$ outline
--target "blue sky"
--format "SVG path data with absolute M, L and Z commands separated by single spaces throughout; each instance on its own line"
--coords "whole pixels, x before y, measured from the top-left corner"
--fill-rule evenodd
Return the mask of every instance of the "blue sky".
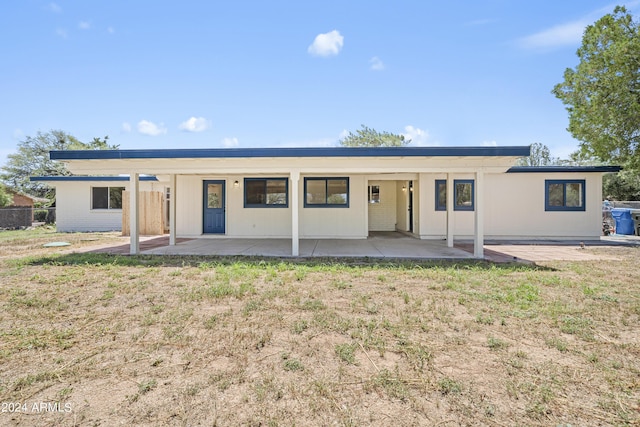
M 363 124 L 381 131 L 405 134 L 416 145 L 442 146 L 523 145 L 539 142 L 549 146 L 554 156 L 566 157 L 578 144 L 566 130 L 568 119 L 563 104 L 550 93 L 554 85 L 561 81 L 565 68 L 577 65 L 576 51 L 585 27 L 623 3 L 637 17 L 640 1 L 614 3 L 594 0 L 535 1 L 506 0 L 441 2 L 425 0 L 357 1 L 232 1 L 158 0 L 112 1 L 23 0 L 4 2 L 0 16 L 0 100 L 0 165 L 25 137 L 57 128 L 86 141 L 107 135 L 122 148 L 154 148 L 334 146 L 347 131 L 355 131 Z

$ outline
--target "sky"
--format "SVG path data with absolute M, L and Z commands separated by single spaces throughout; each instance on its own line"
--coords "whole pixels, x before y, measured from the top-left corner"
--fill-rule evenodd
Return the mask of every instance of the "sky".
M 635 16 L 640 15 L 640 1 L 572 0 L 461 0 L 453 2 L 426 0 L 341 0 L 337 1 L 263 0 L 205 1 L 123 0 L 22 0 L 2 2 L 0 19 L 0 166 L 25 137 L 60 129 L 85 142 L 106 136 L 121 149 L 334 146 L 349 132 L 364 126 L 404 135 L 416 146 L 509 146 L 542 143 L 549 147 L 553 156 L 565 158 L 579 146 L 567 131 L 568 116 L 564 106 L 550 91 L 563 80 L 564 69 L 577 66 L 577 52 L 585 27 L 622 4 Z

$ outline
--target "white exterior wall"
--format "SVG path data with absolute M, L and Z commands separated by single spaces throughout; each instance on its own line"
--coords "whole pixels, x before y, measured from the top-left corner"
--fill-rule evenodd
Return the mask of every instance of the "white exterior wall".
M 420 174 L 419 183 L 419 198 L 420 202 L 419 217 L 419 222 L 420 226 L 419 230 L 420 238 L 427 239 L 446 239 L 446 211 L 435 211 L 435 180 L 446 179 L 446 174 Z M 454 234 L 456 238 L 472 238 L 474 234 L 474 211 L 454 211 L 453 215 L 454 219 Z M 474 179 L 473 174 L 456 174 L 453 180 L 464 179 Z M 505 173 L 500 175 L 506 177 Z
M 285 208 L 244 208 L 244 176 L 238 175 L 232 175 L 223 177 L 212 175 L 177 175 L 176 186 L 176 234 L 180 237 L 199 237 L 203 235 L 203 180 L 220 180 L 225 181 L 225 225 L 226 233 L 222 235 L 211 234 L 206 236 L 282 238 L 291 237 L 291 207 Z M 285 177 L 281 175 L 270 175 L 268 178 Z M 238 188 L 234 187 L 235 180 L 239 183 Z M 250 177 L 258 177 L 256 174 Z
M 397 211 L 396 202 L 396 181 L 369 181 L 367 186 L 372 186 L 376 185 L 380 187 L 380 203 L 367 203 L 368 207 L 368 227 L 369 231 L 395 231 L 396 227 L 397 219 L 396 215 Z
M 283 174 L 267 175 L 228 175 L 223 177 L 212 175 L 178 175 L 176 182 L 176 233 L 178 237 L 192 237 L 267 238 L 291 238 L 291 205 L 287 208 L 244 208 L 244 178 L 266 177 L 270 178 L 285 177 Z M 361 176 L 351 176 L 349 182 L 350 201 L 349 208 L 304 208 L 304 175 L 301 175 L 299 185 L 299 196 L 300 238 L 367 238 L 367 232 L 365 226 L 367 201 L 365 179 Z M 203 180 L 225 180 L 225 234 L 203 234 Z M 233 184 L 236 179 L 240 183 L 237 189 Z
M 118 231 L 122 231 L 122 209 L 91 209 L 91 187 L 124 187 L 129 190 L 129 181 L 57 181 L 48 183 L 56 188 L 56 227 L 58 232 Z M 163 191 L 165 185 L 158 182 L 140 181 L 140 191 Z
M 484 232 L 487 239 L 598 239 L 601 233 L 601 193 L 602 178 L 600 173 L 507 173 L 503 174 L 485 174 Z M 435 211 L 435 179 L 446 179 L 446 174 L 421 174 L 420 179 L 421 210 L 419 215 L 420 221 L 420 237 L 424 239 L 446 239 L 446 211 Z M 545 179 L 585 179 L 586 211 L 545 211 Z M 473 239 L 474 227 L 474 211 L 454 211 L 454 235 L 456 239 Z M 473 175 L 458 174 L 453 179 L 474 179 Z
M 580 239 L 599 238 L 602 231 L 602 197 L 601 193 L 602 177 L 600 173 L 511 173 L 501 175 L 495 174 L 487 175 L 485 182 L 486 195 L 485 214 L 485 230 L 486 238 L 504 239 L 509 238 L 544 239 L 573 238 Z M 570 180 L 585 179 L 585 211 L 545 211 L 545 179 L 565 179 Z
M 367 181 L 363 175 L 357 175 L 349 176 L 349 208 L 304 208 L 304 177 L 309 175 L 302 175 L 300 179 L 300 238 L 367 238 L 368 234 L 367 223 L 368 208 L 367 197 Z M 321 175 L 326 178 L 332 175 Z M 348 175 L 335 175 L 339 177 Z

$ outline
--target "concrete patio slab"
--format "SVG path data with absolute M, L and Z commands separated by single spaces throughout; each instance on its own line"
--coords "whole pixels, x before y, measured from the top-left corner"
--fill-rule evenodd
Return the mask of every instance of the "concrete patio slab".
M 445 242 L 421 240 L 405 236 L 398 238 L 373 237 L 368 239 L 300 239 L 300 257 L 361 257 L 384 258 L 409 258 L 442 259 L 450 258 L 463 259 L 473 258 L 472 254 L 464 250 L 455 248 L 448 248 Z M 140 252 L 144 254 L 177 255 L 227 255 L 291 257 L 291 239 L 259 239 L 201 238 L 179 242 L 174 246 L 165 246 L 153 248 Z

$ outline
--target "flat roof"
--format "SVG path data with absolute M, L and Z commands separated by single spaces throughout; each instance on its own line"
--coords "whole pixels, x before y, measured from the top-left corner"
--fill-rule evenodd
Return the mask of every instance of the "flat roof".
M 499 156 L 518 157 L 530 156 L 530 146 L 506 146 L 504 147 L 334 147 L 236 148 L 172 149 L 141 149 L 119 150 L 56 150 L 50 151 L 50 160 L 96 160 L 119 159 L 160 159 L 183 158 L 262 158 L 293 157 L 441 157 L 446 156 L 461 157 L 495 157 Z
M 578 172 L 598 172 L 602 173 L 613 172 L 619 172 L 623 168 L 619 166 L 514 166 L 507 170 L 507 173 L 545 173 Z
M 36 176 L 34 177 L 30 177 L 30 181 L 51 181 L 55 182 L 74 181 L 128 181 L 130 180 L 129 176 Z M 158 181 L 157 177 L 153 176 L 140 176 L 138 181 Z

